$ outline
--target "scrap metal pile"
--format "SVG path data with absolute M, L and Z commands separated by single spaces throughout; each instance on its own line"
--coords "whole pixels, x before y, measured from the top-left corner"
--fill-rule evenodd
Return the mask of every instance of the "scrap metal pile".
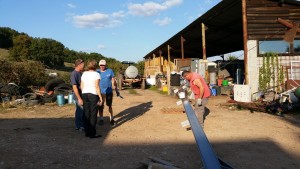
M 45 86 L 41 87 L 32 87 L 30 88 L 19 86 L 13 83 L 5 84 L 0 84 L 0 95 L 1 93 L 0 102 L 1 102 L 3 107 L 7 107 L 19 105 L 28 106 L 35 106 L 33 105 L 48 103 L 55 102 L 57 98 L 57 95 L 60 94 L 67 95 L 72 92 L 72 90 L 71 86 L 65 83 L 65 81 L 59 78 L 55 78 L 48 81 Z
M 233 100 L 227 101 L 230 103 L 234 103 L 240 108 L 248 109 L 252 111 L 256 111 L 270 113 L 275 114 L 282 115 L 282 113 L 286 113 L 291 111 L 300 109 L 300 86 L 298 87 L 294 87 L 291 89 L 279 94 L 277 94 L 273 91 L 267 92 L 262 95 L 256 100 L 252 102 L 242 102 Z

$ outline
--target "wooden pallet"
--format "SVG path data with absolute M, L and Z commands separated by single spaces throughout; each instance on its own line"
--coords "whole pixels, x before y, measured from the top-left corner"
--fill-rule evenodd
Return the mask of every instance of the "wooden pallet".
M 161 111 L 163 114 L 180 114 L 185 113 L 184 109 L 182 108 L 162 108 Z

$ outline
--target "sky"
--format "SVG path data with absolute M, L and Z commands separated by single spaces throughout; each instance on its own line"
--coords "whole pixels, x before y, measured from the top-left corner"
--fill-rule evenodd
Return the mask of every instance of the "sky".
M 114 58 L 119 61 L 133 61 L 135 62 L 142 61 L 144 56 L 163 43 L 221 1 L 222 0 L 0 0 L 0 27 L 9 27 L 19 32 L 23 32 L 34 38 L 47 38 L 55 40 L 62 43 L 65 47 L 71 50 L 87 52 L 88 53 L 95 52 L 109 58 Z

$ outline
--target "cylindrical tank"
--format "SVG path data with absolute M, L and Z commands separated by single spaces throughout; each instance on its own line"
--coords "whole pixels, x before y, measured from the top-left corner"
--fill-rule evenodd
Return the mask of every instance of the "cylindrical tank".
M 237 69 L 236 72 L 236 84 L 242 84 L 242 70 L 241 69 Z
M 216 72 L 211 72 L 209 73 L 210 77 L 210 84 L 214 84 L 213 85 L 217 84 L 216 77 Z
M 132 65 L 128 67 L 125 71 L 125 76 L 128 78 L 136 78 L 138 74 L 138 70 L 134 65 L 133 67 Z

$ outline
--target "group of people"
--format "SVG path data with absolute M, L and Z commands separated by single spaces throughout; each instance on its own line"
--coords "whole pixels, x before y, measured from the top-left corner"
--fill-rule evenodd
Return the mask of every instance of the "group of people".
M 75 122 L 76 130 L 84 131 L 86 137 L 95 138 L 102 136 L 96 133 L 97 115 L 99 111 L 99 125 L 103 125 L 103 112 L 105 102 L 108 107 L 110 115 L 110 124 L 115 125 L 112 106 L 113 96 L 113 89 L 115 90 L 117 95 L 119 95 L 117 84 L 115 78 L 114 73 L 111 69 L 106 67 L 106 60 L 99 60 L 99 69 L 97 69 L 97 60 L 89 60 L 86 64 L 87 69 L 88 70 L 84 71 L 85 63 L 82 59 L 77 59 L 75 62 L 75 68 L 71 74 L 71 83 L 73 90 L 76 107 L 75 114 Z
M 74 99 L 76 104 L 75 117 L 75 122 L 76 130 L 85 131 L 86 137 L 94 138 L 102 136 L 96 134 L 97 115 L 99 111 L 99 125 L 103 125 L 104 122 L 103 117 L 104 104 L 106 103 L 108 107 L 110 115 L 110 124 L 115 125 L 112 106 L 113 96 L 113 89 L 115 89 L 117 95 L 119 95 L 117 84 L 115 78 L 114 73 L 111 69 L 106 67 L 106 60 L 99 60 L 99 69 L 97 69 L 97 62 L 94 60 L 89 60 L 87 63 L 87 70 L 83 72 L 85 63 L 82 59 L 77 59 L 75 62 L 75 68 L 71 75 L 71 82 L 74 94 Z M 207 84 L 203 78 L 197 73 L 189 71 L 185 71 L 181 74 L 183 78 L 189 81 L 191 89 L 195 96 L 195 113 L 201 126 L 204 127 L 204 121 L 205 107 L 208 102 L 208 99 L 210 95 L 210 90 Z

